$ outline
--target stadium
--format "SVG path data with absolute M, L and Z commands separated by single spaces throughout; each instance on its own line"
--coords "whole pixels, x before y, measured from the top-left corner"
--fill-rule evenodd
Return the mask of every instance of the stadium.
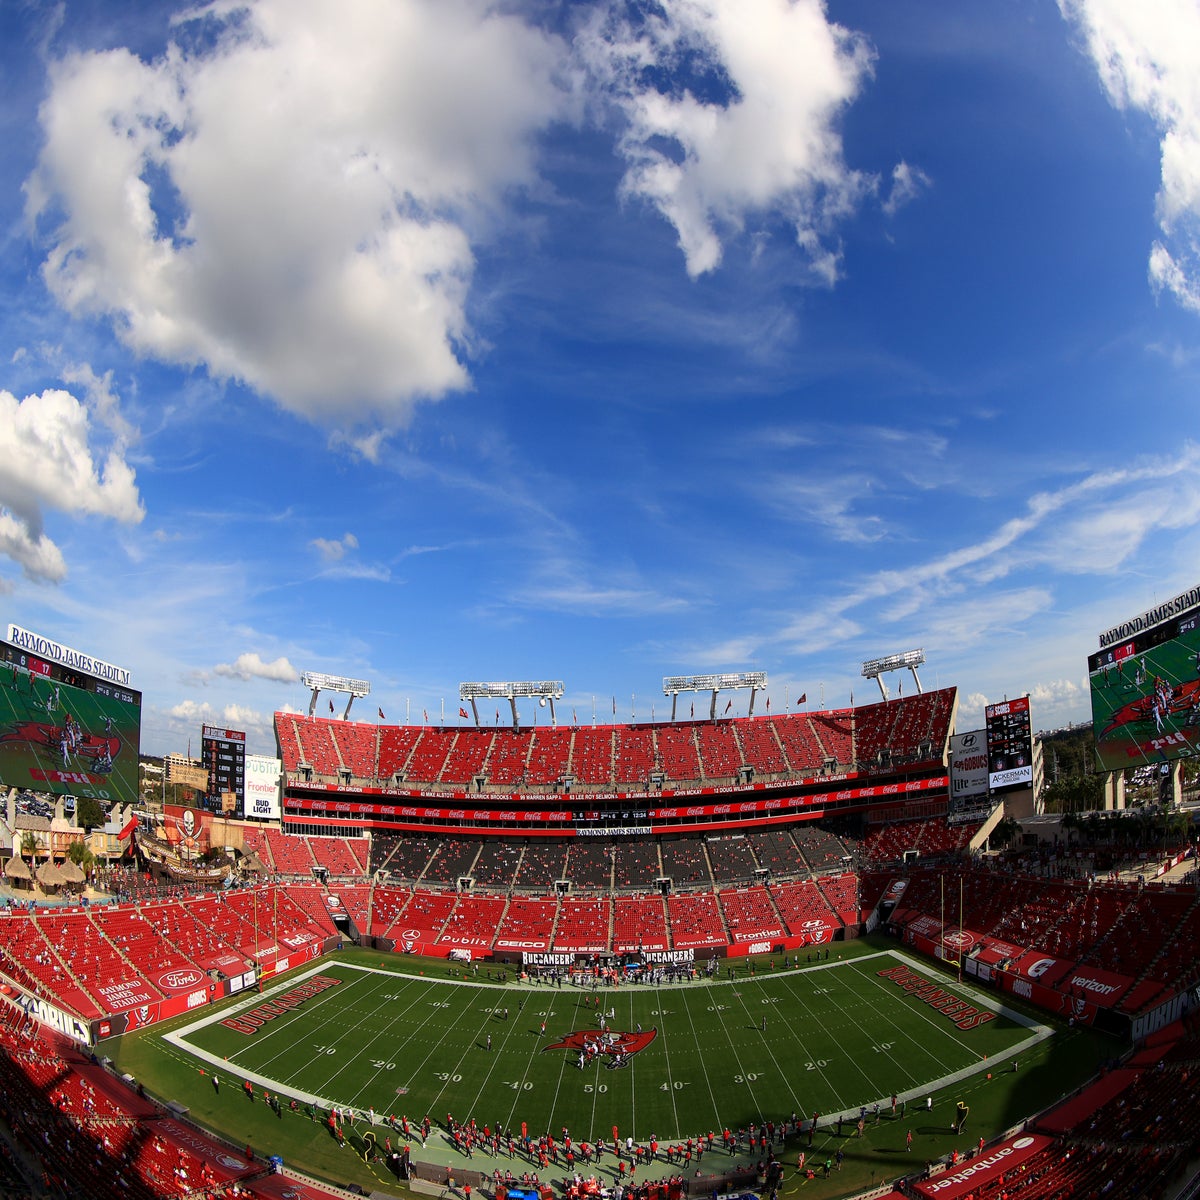
M 458 720 L 399 724 L 350 718 L 370 681 L 310 674 L 308 712 L 275 712 L 276 757 L 246 755 L 244 731 L 203 727 L 201 757 L 168 756 L 155 796 L 137 783 L 141 696 L 122 669 L 11 625 L 0 665 L 0 778 L 5 784 L 6 905 L 0 949 L 5 1195 L 125 1197 L 526 1196 L 631 1196 L 643 1200 L 726 1194 L 963 1198 L 1197 1194 L 1200 895 L 1182 773 L 1196 735 L 1198 594 L 1103 633 L 1088 666 L 1110 817 L 1125 807 L 1125 773 L 1152 766 L 1162 796 L 1162 839 L 1132 850 L 1099 818 L 1082 834 L 1042 813 L 1043 763 L 1027 696 L 989 706 L 985 729 L 959 729 L 957 686 L 923 690 L 916 650 L 862 664 L 880 699 L 846 708 L 755 712 L 761 672 L 665 678 L 670 719 L 642 723 L 558 718 L 559 681 L 462 683 Z M 103 805 L 90 877 L 79 866 L 84 801 Z M 749 691 L 749 716 L 728 717 L 733 692 Z

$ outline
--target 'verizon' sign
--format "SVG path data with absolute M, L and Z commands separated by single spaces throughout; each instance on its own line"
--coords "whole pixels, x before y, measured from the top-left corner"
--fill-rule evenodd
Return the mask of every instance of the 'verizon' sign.
M 220 1024 L 244 1034 L 253 1034 L 265 1023 L 290 1012 L 312 997 L 343 982 L 337 978 L 318 975 L 270 1001 L 238 1015 L 224 1020 Z

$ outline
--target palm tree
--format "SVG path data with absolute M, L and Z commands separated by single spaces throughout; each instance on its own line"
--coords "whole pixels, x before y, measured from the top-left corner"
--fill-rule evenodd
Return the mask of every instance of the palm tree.
M 81 868 L 88 877 L 90 875 L 95 863 L 95 856 L 83 840 L 77 840 L 70 843 L 67 850 L 67 858 Z
M 29 856 L 31 868 L 40 847 L 40 842 L 37 836 L 32 830 L 28 830 L 22 836 L 20 846 L 21 854 Z

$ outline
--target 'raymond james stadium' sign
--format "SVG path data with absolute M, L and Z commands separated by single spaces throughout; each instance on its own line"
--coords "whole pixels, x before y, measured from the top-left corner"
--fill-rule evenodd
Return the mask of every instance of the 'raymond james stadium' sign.
M 35 656 L 84 673 L 125 686 L 130 686 L 130 673 L 128 669 L 115 666 L 10 623 L 8 627 L 8 641 L 14 646 Z

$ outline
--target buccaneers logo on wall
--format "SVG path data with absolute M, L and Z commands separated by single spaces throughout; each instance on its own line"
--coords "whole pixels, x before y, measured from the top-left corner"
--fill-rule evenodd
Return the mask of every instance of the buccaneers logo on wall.
M 641 1051 L 657 1037 L 657 1028 L 645 1031 L 633 1032 L 591 1029 L 573 1031 L 558 1041 L 543 1048 L 543 1052 L 559 1048 L 586 1054 L 591 1058 L 601 1056 L 605 1059 L 608 1069 L 617 1069 L 627 1066 L 631 1056 Z

